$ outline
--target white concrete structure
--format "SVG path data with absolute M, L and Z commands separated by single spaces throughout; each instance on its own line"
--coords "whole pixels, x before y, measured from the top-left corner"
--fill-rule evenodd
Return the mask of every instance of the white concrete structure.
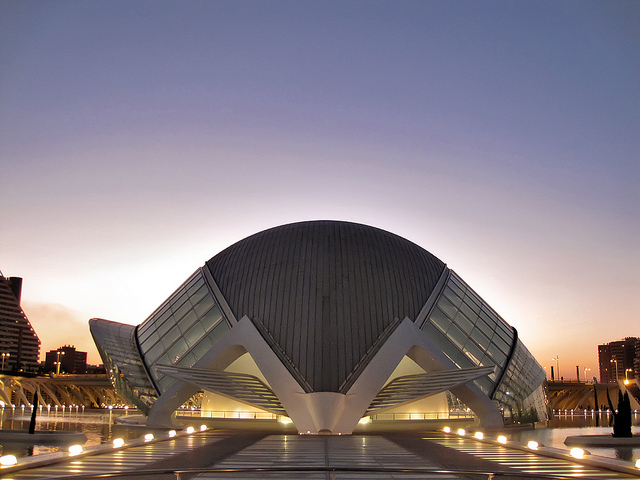
M 170 425 L 172 413 L 198 391 L 213 392 L 216 398 L 227 398 L 251 408 L 289 417 L 301 433 L 351 433 L 361 418 L 416 404 L 427 396 L 444 395 L 471 408 L 484 426 L 501 426 L 504 416 L 533 416 L 545 419 L 544 372 L 518 339 L 516 332 L 435 256 L 406 240 L 373 227 L 341 222 L 320 221 L 286 225 L 265 231 L 234 244 L 208 261 L 142 324 L 135 328 L 95 318 L 89 323 L 100 352 L 118 390 L 148 414 L 148 424 Z M 415 372 L 404 376 L 399 366 L 409 362 Z M 251 362 L 239 367 L 248 356 Z

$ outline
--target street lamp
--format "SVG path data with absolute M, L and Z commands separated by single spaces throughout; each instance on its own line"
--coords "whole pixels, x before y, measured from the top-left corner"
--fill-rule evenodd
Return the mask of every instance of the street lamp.
M 590 368 L 585 367 L 584 370 L 585 372 L 584 376 L 585 380 L 585 384 L 586 384 L 588 379 L 587 374 L 588 371 L 590 371 Z
M 617 359 L 612 359 L 611 358 L 610 363 L 615 363 L 615 380 L 617 383 L 618 377 L 618 364 Z
M 64 355 L 65 353 L 66 352 L 56 351 L 57 357 L 57 363 L 56 361 L 57 367 L 57 373 L 59 376 L 60 372 L 60 368 L 61 364 L 60 359 L 60 355 Z
M 559 380 L 560 379 L 559 364 L 559 355 L 556 355 L 556 357 L 551 357 L 553 358 L 551 359 L 556 361 L 556 376 Z
M 2 368 L 0 369 L 4 370 L 5 368 L 5 358 L 11 357 L 9 353 L 3 353 L 1 354 L 2 358 Z

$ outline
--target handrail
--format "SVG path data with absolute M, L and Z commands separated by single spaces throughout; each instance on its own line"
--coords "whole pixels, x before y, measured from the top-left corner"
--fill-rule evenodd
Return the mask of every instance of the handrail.
M 461 470 L 418 468 L 380 467 L 311 467 L 294 466 L 290 467 L 218 468 L 170 469 L 154 469 L 82 475 L 71 475 L 63 477 L 56 477 L 57 480 L 91 480 L 107 478 L 129 477 L 137 477 L 172 474 L 176 476 L 176 480 L 183 480 L 183 475 L 190 475 L 210 473 L 218 474 L 253 473 L 331 473 L 331 479 L 335 479 L 335 473 L 396 473 L 442 475 L 479 475 L 486 476 L 488 480 L 505 476 L 512 478 L 532 478 L 544 480 L 566 480 L 568 476 L 542 474 L 538 473 L 522 472 L 515 470 L 509 470 L 489 472 L 480 470 Z

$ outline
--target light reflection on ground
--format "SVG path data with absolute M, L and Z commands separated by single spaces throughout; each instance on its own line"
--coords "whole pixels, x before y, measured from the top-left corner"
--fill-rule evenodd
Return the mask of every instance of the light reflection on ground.
M 508 434 L 511 440 L 526 444 L 530 439 L 550 447 L 560 448 L 570 450 L 564 443 L 566 436 L 583 435 L 607 435 L 612 433 L 612 428 L 609 424 L 609 417 L 601 414 L 600 426 L 596 428 L 596 418 L 590 414 L 586 415 L 560 416 L 549 422 L 547 427 L 538 423 L 535 429 L 527 428 L 512 431 Z M 609 448 L 600 448 L 586 447 L 590 454 L 630 461 L 640 457 L 640 448 L 627 447 Z M 632 415 L 632 433 L 640 436 L 640 414 Z

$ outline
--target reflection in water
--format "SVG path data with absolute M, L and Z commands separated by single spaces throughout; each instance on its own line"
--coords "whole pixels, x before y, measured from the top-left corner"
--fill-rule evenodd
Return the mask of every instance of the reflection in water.
M 87 440 L 83 447 L 89 447 L 111 442 L 113 438 L 120 437 L 126 440 L 136 438 L 143 433 L 139 427 L 114 424 L 114 420 L 119 416 L 124 415 L 123 411 L 115 413 L 105 410 L 94 410 L 83 412 L 67 412 L 64 416 L 59 412 L 51 410 L 50 415 L 46 411 L 37 417 L 36 432 L 48 430 L 53 431 L 80 432 L 86 434 Z M 20 457 L 50 453 L 67 449 L 69 445 L 30 445 L 23 443 L 6 443 L 0 446 L 0 455 L 11 454 Z M 28 431 L 30 420 L 30 411 L 23 414 L 20 409 L 5 408 L 0 410 L 0 430 L 17 430 Z

